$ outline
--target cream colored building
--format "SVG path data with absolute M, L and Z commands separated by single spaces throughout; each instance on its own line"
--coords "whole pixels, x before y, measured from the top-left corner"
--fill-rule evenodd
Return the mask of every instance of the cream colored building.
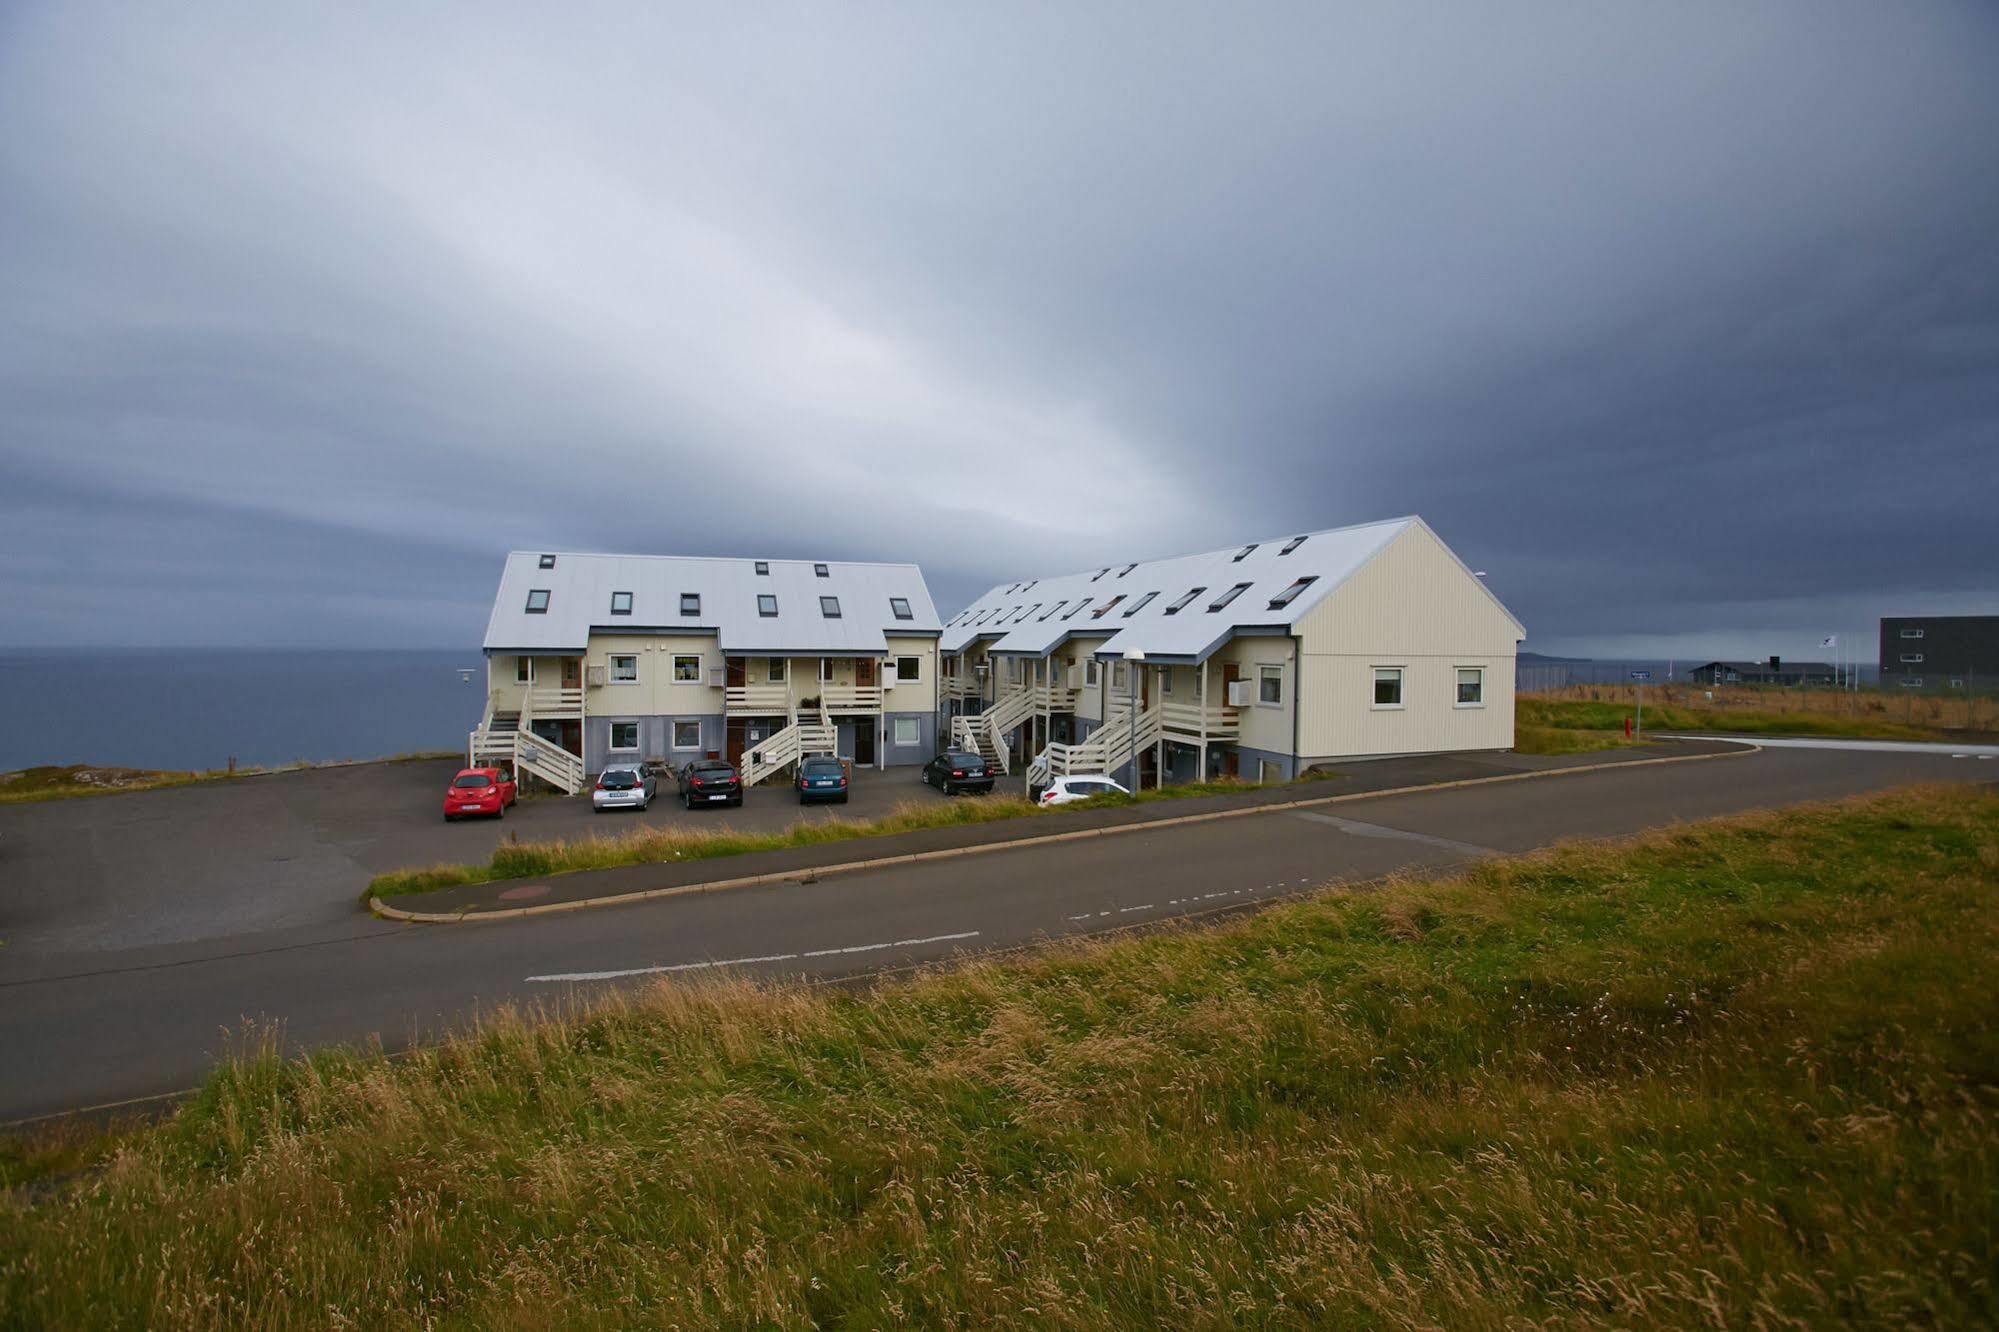
M 1070 772 L 1133 773 L 1146 784 L 1218 774 L 1265 780 L 1288 778 L 1317 763 L 1365 757 L 1509 748 L 1513 745 L 1515 656 L 1525 630 L 1421 518 L 1410 517 L 996 586 L 943 627 L 940 731 L 1030 781 Z
M 483 716 L 468 740 L 468 761 L 509 763 L 566 791 L 580 791 L 588 776 L 617 761 L 678 764 L 708 755 L 738 762 L 750 784 L 783 770 L 801 754 L 836 753 L 864 767 L 924 762 L 936 751 L 939 708 L 938 617 L 919 569 L 913 565 L 514 551 L 507 558 L 485 639 L 489 692 Z

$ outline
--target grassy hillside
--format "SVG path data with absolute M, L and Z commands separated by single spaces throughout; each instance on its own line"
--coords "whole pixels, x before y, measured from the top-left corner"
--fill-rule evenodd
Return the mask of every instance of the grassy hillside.
M 1844 736 L 1889 739 L 1950 740 L 1989 732 L 1999 724 L 1999 700 L 1990 697 L 1875 689 L 1852 691 L 1745 685 L 1706 687 L 1677 682 L 1648 684 L 1643 691 L 1646 729 L 1703 729 L 1755 734 Z M 1634 711 L 1635 686 L 1627 683 L 1581 685 L 1519 696 L 1523 722 L 1574 729 L 1621 730 L 1623 719 Z
M 856 993 L 671 986 L 557 1021 L 500 1016 L 478 1037 L 395 1062 L 353 1053 L 228 1068 L 171 1125 L 120 1144 L 97 1171 L 38 1203 L 0 1209 L 0 1319 L 18 1325 L 896 1326 L 1741 1325 L 1992 1325 L 1999 1210 L 1999 796 L 1955 787 L 1700 826 L 1621 846 L 1580 846 L 1447 879 L 1302 902 L 1219 928 L 1103 944 Z

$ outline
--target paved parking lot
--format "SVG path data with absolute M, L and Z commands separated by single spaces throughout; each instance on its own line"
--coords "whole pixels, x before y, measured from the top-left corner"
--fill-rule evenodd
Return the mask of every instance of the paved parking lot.
M 876 818 L 903 802 L 944 799 L 921 782 L 918 767 L 857 771 L 849 804 L 800 806 L 788 787 L 768 784 L 748 790 L 743 808 L 682 809 L 669 777 L 649 811 L 594 814 L 586 797 L 540 796 L 524 800 L 500 820 L 442 821 L 441 796 L 458 765 L 451 761 L 421 761 L 306 770 L 150 792 L 0 807 L 0 977 L 22 955 L 150 947 L 353 919 L 356 896 L 374 874 L 414 865 L 483 861 L 500 841 L 611 836 L 639 827 L 673 824 L 777 830 L 801 819 Z

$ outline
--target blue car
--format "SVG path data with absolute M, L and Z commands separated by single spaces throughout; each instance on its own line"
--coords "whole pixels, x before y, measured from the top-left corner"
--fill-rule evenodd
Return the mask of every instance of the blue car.
M 845 763 L 835 756 L 807 757 L 800 762 L 796 780 L 796 787 L 800 804 L 822 801 L 848 802 L 850 784 Z

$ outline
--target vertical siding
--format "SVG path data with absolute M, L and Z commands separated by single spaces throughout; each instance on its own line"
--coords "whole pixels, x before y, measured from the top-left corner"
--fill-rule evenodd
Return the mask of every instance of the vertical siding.
M 1302 709 L 1299 752 L 1313 758 L 1512 747 L 1517 628 L 1474 579 L 1429 532 L 1413 526 L 1303 619 L 1298 628 L 1303 647 L 1296 690 Z M 1373 671 L 1377 666 L 1403 669 L 1403 707 L 1392 709 L 1373 706 Z M 1483 706 L 1456 707 L 1456 669 L 1476 666 L 1486 670 Z

